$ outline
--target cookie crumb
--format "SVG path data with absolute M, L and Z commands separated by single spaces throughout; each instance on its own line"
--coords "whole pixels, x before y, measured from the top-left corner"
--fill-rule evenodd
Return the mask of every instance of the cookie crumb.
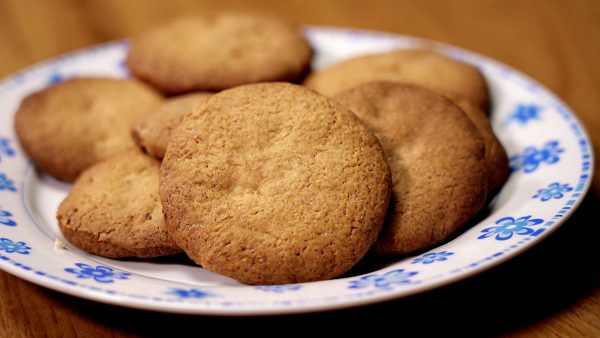
M 54 244 L 54 249 L 59 250 L 66 250 L 67 248 L 64 243 L 60 240 L 59 239 L 55 239 Z

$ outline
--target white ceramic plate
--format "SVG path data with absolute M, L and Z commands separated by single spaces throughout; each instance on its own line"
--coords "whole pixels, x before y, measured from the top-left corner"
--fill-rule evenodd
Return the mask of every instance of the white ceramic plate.
M 69 244 L 62 238 L 55 219 L 56 208 L 70 187 L 36 171 L 20 148 L 13 129 L 13 116 L 23 96 L 68 77 L 91 74 L 123 77 L 128 75 L 123 59 L 128 47 L 126 42 L 109 43 L 59 57 L 32 67 L 0 82 L 0 268 L 33 283 L 83 298 L 130 307 L 180 313 L 238 315 L 295 313 L 354 306 L 402 297 L 441 286 L 480 272 L 513 257 L 534 245 L 558 227 L 575 210 L 590 185 L 593 161 L 590 142 L 580 123 L 563 103 L 536 82 L 500 63 L 461 49 L 425 40 L 382 33 L 312 27 L 305 31 L 315 49 L 314 67 L 319 68 L 359 54 L 409 47 L 431 48 L 478 66 L 487 77 L 493 98 L 492 120 L 494 128 L 509 154 L 513 171 L 509 180 L 490 205 L 491 213 L 477 224 L 447 243 L 420 255 L 400 259 L 383 267 L 372 268 L 369 272 L 326 281 L 288 285 L 247 286 L 180 260 L 126 261 L 108 259 L 85 253 Z

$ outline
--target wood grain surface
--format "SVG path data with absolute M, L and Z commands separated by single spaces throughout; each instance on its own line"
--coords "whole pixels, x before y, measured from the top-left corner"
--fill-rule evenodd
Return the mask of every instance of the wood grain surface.
M 305 315 L 238 318 L 172 315 L 111 306 L 67 296 L 24 281 L 0 271 L 0 337 L 101 337 L 174 336 L 187 333 L 202 337 L 215 329 L 222 334 L 240 328 L 244 334 L 285 335 L 290 332 L 311 334 L 328 331 L 341 335 L 345 331 L 387 332 L 396 336 L 432 335 L 469 336 L 600 337 L 600 229 L 597 224 L 600 190 L 597 165 L 592 190 L 573 217 L 555 233 L 531 250 L 498 267 L 463 281 L 416 296 L 366 307 Z M 232 10 L 275 14 L 305 24 L 354 27 L 386 31 L 429 38 L 466 48 L 506 63 L 536 79 L 553 91 L 567 103 L 584 123 L 596 147 L 600 144 L 600 69 L 597 65 L 600 59 L 600 2 L 596 1 L 442 0 L 399 1 L 324 0 L 290 1 L 198 1 L 174 0 L 166 1 L 116 0 L 94 1 L 60 0 L 0 0 L 0 77 L 4 77 L 19 69 L 61 53 L 102 42 L 134 35 L 169 17 L 208 10 Z

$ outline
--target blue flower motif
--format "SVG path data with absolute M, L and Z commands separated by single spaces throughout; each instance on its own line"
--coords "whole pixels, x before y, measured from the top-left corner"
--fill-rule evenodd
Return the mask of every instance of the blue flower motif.
M 5 156 L 10 157 L 14 156 L 16 152 L 15 151 L 10 145 L 10 139 L 2 137 L 0 137 L 0 154 Z M 1 157 L 0 155 L 0 159 L 1 161 Z
M 559 147 L 559 141 L 554 140 L 548 142 L 539 150 L 532 146 L 527 147 L 522 154 L 514 155 L 510 157 L 510 165 L 512 172 L 521 169 L 526 173 L 530 173 L 535 171 L 541 163 L 553 164 L 558 162 L 560 159 L 560 155 L 565 150 Z
M 14 186 L 14 182 L 7 177 L 4 173 L 0 173 L 0 191 L 5 190 L 7 190 L 15 192 L 16 190 L 16 188 Z
M 483 239 L 495 236 L 496 240 L 507 240 L 512 238 L 513 234 L 522 235 L 531 235 L 535 230 L 529 227 L 543 223 L 543 219 L 531 219 L 531 215 L 527 215 L 516 219 L 512 217 L 505 217 L 500 219 L 495 222 L 498 226 L 491 227 L 481 230 L 483 234 L 478 237 L 478 239 Z
M 266 285 L 254 287 L 257 289 L 266 292 L 270 292 L 281 293 L 289 291 L 296 291 L 302 288 L 302 285 L 298 284 L 283 284 L 279 285 Z
M 99 265 L 95 267 L 82 263 L 75 263 L 78 269 L 70 268 L 65 268 L 65 271 L 71 273 L 76 274 L 78 278 L 84 279 L 91 278 L 97 282 L 102 283 L 113 283 L 115 279 L 120 279 L 124 280 L 128 279 L 131 274 L 126 272 L 118 272 L 109 267 Z
M 435 253 L 427 253 L 422 256 L 415 259 L 410 263 L 413 264 L 420 263 L 425 264 L 429 264 L 433 263 L 437 261 L 444 261 L 448 259 L 448 257 L 454 254 L 453 252 L 443 251 Z
M 214 295 L 208 292 L 204 291 L 194 288 L 190 289 L 186 289 L 172 288 L 168 293 L 176 296 L 180 298 L 191 298 L 200 299 L 214 296 Z
M 13 242 L 12 240 L 5 238 L 0 238 L 0 250 L 9 253 L 16 253 L 23 254 L 25 255 L 30 253 L 31 247 L 27 246 L 28 245 L 24 242 Z
M 10 218 L 14 215 L 11 212 L 0 209 L 0 224 L 2 224 L 8 226 L 16 226 L 17 224 L 15 221 Z
M 518 104 L 515 109 L 513 113 L 509 117 L 509 121 L 514 120 L 518 122 L 522 125 L 526 124 L 532 120 L 539 120 L 539 115 L 541 108 L 540 106 L 532 104 Z
M 397 269 L 388 272 L 382 275 L 374 274 L 363 276 L 356 280 L 350 281 L 348 288 L 357 289 L 373 286 L 380 289 L 391 290 L 393 284 L 410 284 L 417 283 L 410 280 L 410 278 L 418 273 L 414 271 L 410 272 L 403 269 Z
M 52 74 L 48 79 L 48 83 L 49 85 L 53 85 L 64 81 L 65 79 L 66 81 L 66 77 L 62 75 L 57 71 L 53 73 Z
M 561 184 L 557 182 L 554 182 L 549 184 L 547 188 L 539 189 L 537 193 L 531 197 L 535 199 L 540 198 L 544 202 L 549 200 L 553 198 L 556 199 L 560 199 L 564 197 L 564 193 L 574 190 L 567 184 Z

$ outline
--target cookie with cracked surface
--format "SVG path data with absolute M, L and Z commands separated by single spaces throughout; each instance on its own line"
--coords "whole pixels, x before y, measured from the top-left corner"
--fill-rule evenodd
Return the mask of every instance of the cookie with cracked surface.
M 313 73 L 308 76 L 305 82 L 306 86 L 326 95 L 331 96 L 363 83 L 382 81 L 410 83 L 418 85 L 444 93 L 449 93 L 467 98 L 475 103 L 477 107 L 487 112 L 489 108 L 489 93 L 486 81 L 480 71 L 475 67 L 435 52 L 426 50 L 398 50 L 394 51 L 361 56 L 350 59 Z
M 138 145 L 148 154 L 158 159 L 162 159 L 166 150 L 167 145 L 172 133 L 188 113 L 190 113 L 195 106 L 203 104 L 213 93 L 199 92 L 171 98 L 156 108 L 141 114 L 136 117 L 132 125 L 132 135 Z
M 70 79 L 32 94 L 23 100 L 15 116 L 15 127 L 19 140 L 25 151 L 42 170 L 62 180 L 73 181 L 83 170 L 96 163 L 111 156 L 135 147 L 134 141 L 130 134 L 130 128 L 133 118 L 138 114 L 153 108 L 163 100 L 162 96 L 146 85 L 138 81 L 107 78 L 89 78 Z
M 249 284 L 275 284 L 311 281 L 332 278 L 345 273 L 363 257 L 377 237 L 384 220 L 389 200 L 391 177 L 381 146 L 374 135 L 349 111 L 333 100 L 303 87 L 287 83 L 264 83 L 236 87 L 212 96 L 202 108 L 189 114 L 170 140 L 161 168 L 160 191 L 168 230 L 177 244 L 197 263 L 208 269 Z
M 421 87 L 394 83 L 367 83 L 335 95 L 336 100 L 353 111 L 374 133 L 381 142 L 392 172 L 393 189 L 388 216 L 373 250 L 377 254 L 404 254 L 430 247 L 437 244 L 462 227 L 481 209 L 485 200 L 487 183 L 483 141 L 472 122 L 453 102 L 441 95 Z
M 509 162 L 506 151 L 494 132 L 488 118 L 485 113 L 476 107 L 470 100 L 457 96 L 448 96 L 454 103 L 458 105 L 474 124 L 481 136 L 485 144 L 485 159 L 488 182 L 487 188 L 490 193 L 495 191 L 501 187 L 506 181 L 510 173 Z
M 127 64 L 134 75 L 147 81 L 166 93 L 181 93 L 193 91 L 218 91 L 238 85 L 266 81 L 294 81 L 306 72 L 312 58 L 312 50 L 296 26 L 280 18 L 248 14 L 230 13 L 219 13 L 178 18 L 147 32 L 134 39 L 127 57 Z
M 110 258 L 137 257 L 144 258 L 173 254 L 181 251 L 167 233 L 158 192 L 160 162 L 136 149 L 112 157 L 89 168 L 77 179 L 68 195 L 60 205 L 57 214 L 58 224 L 65 238 L 74 245 L 88 252 Z

